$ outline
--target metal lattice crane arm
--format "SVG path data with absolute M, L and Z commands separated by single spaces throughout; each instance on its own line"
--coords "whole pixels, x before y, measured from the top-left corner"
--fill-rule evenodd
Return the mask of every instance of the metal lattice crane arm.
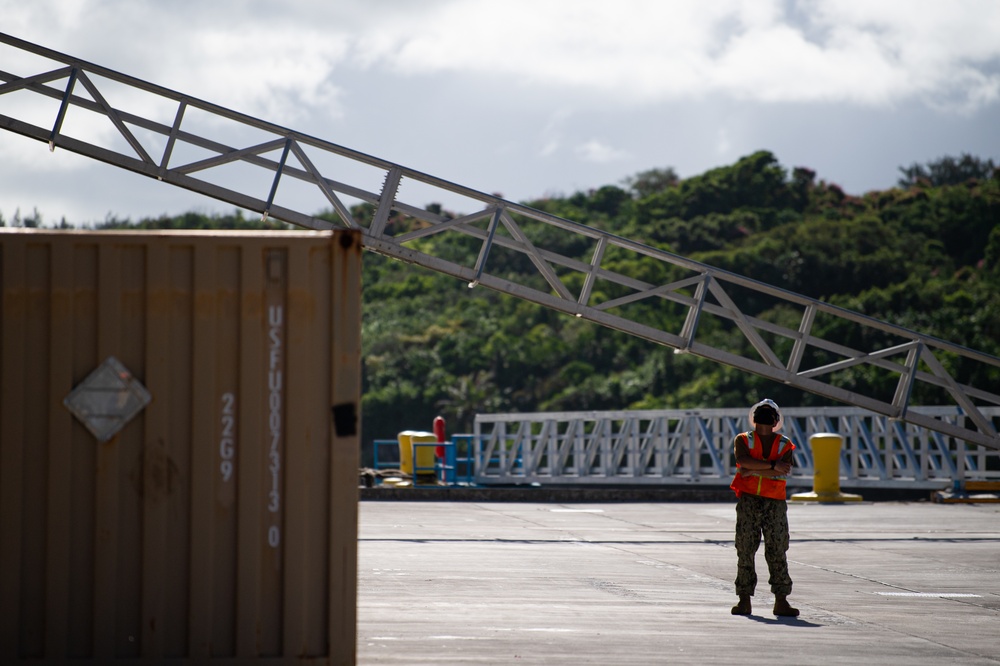
M 293 184 L 313 189 L 336 212 L 341 225 L 360 229 L 368 250 L 431 269 L 621 331 L 844 403 L 919 425 L 972 443 L 1000 449 L 995 417 L 985 415 L 981 408 L 1000 406 L 1000 359 L 995 357 L 775 287 L 482 192 L 280 126 L 0 33 L 0 44 L 42 60 L 31 72 L 0 72 L 0 128 L 140 174 L 303 227 L 326 230 L 338 225 L 303 210 L 299 201 L 281 196 Z M 429 191 L 457 195 L 469 202 L 471 212 L 454 218 L 429 211 L 402 199 L 410 183 Z M 909 409 L 917 386 L 944 406 L 959 407 L 966 416 L 964 425 Z M 850 389 L 849 373 L 859 370 L 881 378 L 895 388 L 887 395 Z M 433 237 L 457 243 L 477 256 L 472 265 L 455 262 L 447 253 L 420 241 Z M 165 117 L 129 111 L 113 100 L 141 95 L 156 100 L 156 107 L 169 109 Z M 103 129 L 94 138 L 63 130 L 65 123 L 81 114 Z M 824 336 L 828 329 L 849 330 L 870 346 L 858 350 Z M 370 204 L 373 211 L 370 222 L 352 219 L 351 202 Z M 513 260 L 535 272 L 506 271 Z M 780 320 L 760 318 L 758 313 L 778 309 Z M 680 330 L 669 330 L 665 321 L 684 320 Z M 38 100 L 50 104 L 48 117 L 38 112 Z M 642 274 L 621 270 L 619 265 L 642 266 Z M 955 374 L 979 377 L 978 386 Z M 558 249 L 566 245 L 578 249 L 571 255 Z

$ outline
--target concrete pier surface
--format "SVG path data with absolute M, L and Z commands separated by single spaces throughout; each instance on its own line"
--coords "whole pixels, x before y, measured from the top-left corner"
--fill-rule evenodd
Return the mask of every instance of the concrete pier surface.
M 584 503 L 363 501 L 360 505 L 358 620 L 358 664 L 367 664 L 908 664 L 1000 664 L 1000 505 L 915 502 L 789 503 L 791 542 L 788 558 L 795 589 L 789 600 L 802 611 L 799 618 L 774 618 L 762 545 L 757 557 L 758 584 L 752 617 L 730 615 L 735 600 L 734 502 L 630 502 Z

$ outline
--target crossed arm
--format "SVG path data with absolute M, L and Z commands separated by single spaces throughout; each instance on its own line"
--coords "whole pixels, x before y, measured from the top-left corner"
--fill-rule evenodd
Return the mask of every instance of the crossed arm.
M 767 460 L 759 460 L 751 456 L 746 446 L 743 442 L 737 442 L 735 446 L 735 451 L 736 461 L 742 470 L 756 473 L 762 476 L 767 477 L 785 476 L 789 473 L 793 462 L 791 450 L 787 451 L 776 463 L 774 469 L 771 468 L 771 461 Z

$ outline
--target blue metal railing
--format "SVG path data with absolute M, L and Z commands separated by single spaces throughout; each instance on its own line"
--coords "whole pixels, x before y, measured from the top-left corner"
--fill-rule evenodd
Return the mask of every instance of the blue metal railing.
M 455 434 L 450 441 L 440 442 L 413 442 L 413 459 L 412 482 L 414 486 L 429 487 L 450 487 L 460 485 L 473 485 L 474 473 L 474 436 L 470 434 Z M 375 470 L 401 470 L 402 465 L 398 440 L 392 439 L 374 440 L 373 465 Z M 444 457 L 434 456 L 432 465 L 419 465 L 418 461 L 425 457 L 417 454 L 423 448 L 437 449 L 439 447 L 443 448 Z M 427 478 L 433 478 L 433 482 L 428 482 Z

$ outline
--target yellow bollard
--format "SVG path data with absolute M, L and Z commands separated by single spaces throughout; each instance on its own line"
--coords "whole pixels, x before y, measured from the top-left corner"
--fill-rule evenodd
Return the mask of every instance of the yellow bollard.
M 816 433 L 809 438 L 810 446 L 813 454 L 814 468 L 814 486 L 812 492 L 793 494 L 790 499 L 794 501 L 844 502 L 863 500 L 860 495 L 840 493 L 840 454 L 843 442 L 843 437 L 839 435 L 830 433 Z
M 411 477 L 416 485 L 418 474 L 421 478 L 420 481 L 427 483 L 436 481 L 436 476 L 433 470 L 434 466 L 434 450 L 430 447 L 414 447 L 414 443 L 437 442 L 437 436 L 431 432 L 415 431 L 407 430 L 398 433 L 397 439 L 399 443 L 400 459 L 400 470 Z

